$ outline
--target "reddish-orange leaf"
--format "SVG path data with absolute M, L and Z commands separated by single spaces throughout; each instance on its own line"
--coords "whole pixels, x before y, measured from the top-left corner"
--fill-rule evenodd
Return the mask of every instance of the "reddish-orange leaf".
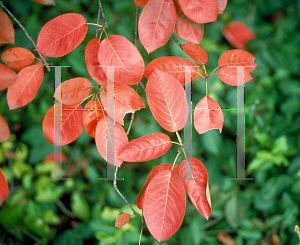
M 187 43 L 185 44 L 181 44 L 181 46 L 185 53 L 195 61 L 196 63 L 201 65 L 206 63 L 208 59 L 208 56 L 206 51 L 196 44 L 192 43 Z
M 190 61 L 186 59 L 181 57 L 170 56 L 168 57 L 163 57 L 157 58 L 151 61 L 147 66 L 145 70 L 145 74 L 144 74 L 147 79 L 149 79 L 151 75 L 155 70 L 159 70 L 169 74 L 170 75 L 178 80 L 182 85 L 185 84 L 185 66 L 190 66 L 191 68 L 191 78 L 193 79 L 197 74 L 197 67 Z
M 118 156 L 119 159 L 124 161 L 131 162 L 135 162 L 148 161 L 156 158 L 159 157 L 168 151 L 172 145 L 170 137 L 168 135 L 161 133 L 152 133 L 154 134 L 147 135 L 133 140 L 128 143 L 122 150 Z
M 5 51 L 1 56 L 2 61 L 6 63 L 8 67 L 15 69 L 18 71 L 19 71 L 25 67 L 29 66 L 30 65 L 34 62 L 35 58 L 34 54 L 30 51 L 27 49 L 19 47 L 13 47 L 15 48 L 11 48 Z
M 2 64 L 0 64 L 0 75 L 1 73 L 0 80 L 0 91 L 7 89 L 10 86 L 14 83 L 17 78 L 17 76 L 16 72 L 12 70 L 6 66 Z
M 187 17 L 191 20 L 197 23 L 207 23 L 212 22 L 216 20 L 218 15 L 218 8 L 219 8 L 218 4 L 218 0 L 192 0 L 194 1 L 186 0 L 178 0 L 179 3 L 182 10 Z
M 96 145 L 99 152 L 102 157 L 111 164 L 120 167 L 123 161 L 119 160 L 117 157 L 122 149 L 127 143 L 128 145 L 128 138 L 126 133 L 124 129 L 121 125 L 117 123 L 113 123 L 108 125 L 107 120 L 112 120 L 112 119 L 108 117 L 105 117 L 101 118 L 97 125 L 95 137 Z M 108 160 L 107 153 L 107 149 L 113 147 L 114 149 L 114 160 L 112 161 Z
M 198 103 L 195 108 L 194 115 L 194 124 L 195 128 L 199 134 L 205 133 L 207 131 L 213 129 L 219 129 L 220 133 L 221 133 L 223 125 L 224 117 L 221 109 L 217 102 L 208 96 L 204 96 Z
M 99 51 L 98 55 L 98 59 L 101 65 L 102 66 L 110 66 L 114 67 L 114 73 L 109 75 L 107 74 L 109 68 L 103 67 L 103 70 L 108 77 L 116 83 L 126 85 L 131 85 L 136 84 L 140 81 L 143 76 L 144 70 L 144 62 L 142 57 L 138 50 L 129 40 L 122 36 L 118 35 L 112 35 L 105 39 L 101 42 Z
M 51 162 L 56 163 L 54 160 L 54 152 L 53 152 L 49 154 L 44 158 L 43 162 Z M 67 157 L 65 153 L 61 152 L 62 162 L 66 161 Z
M 227 4 L 227 0 L 218 0 L 219 7 L 218 12 L 218 14 L 222 14 L 223 13 L 225 9 Z
M 163 46 L 169 39 L 175 27 L 176 15 L 176 10 L 173 3 L 166 2 L 165 0 L 149 0 L 149 1 L 144 8 L 141 13 L 139 20 L 138 27 L 139 37 L 142 44 L 148 53 L 150 53 Z
M 106 118 L 107 114 L 101 102 L 97 100 L 90 100 L 85 106 L 83 113 L 83 121 L 84 127 L 87 132 L 91 137 L 95 138 L 95 134 L 97 125 L 101 118 Z
M 41 4 L 49 5 L 52 4 L 50 5 L 55 5 L 55 0 L 31 0 Z
M 185 193 L 182 181 L 177 178 L 179 178 L 178 174 L 174 171 L 170 170 L 163 170 L 158 173 L 151 181 L 148 186 L 146 190 L 143 204 L 143 208 L 145 220 L 148 228 L 150 232 L 157 241 L 160 242 L 165 240 L 175 233 L 181 225 L 184 217 L 186 205 Z
M 134 0 L 137 7 L 141 7 L 145 5 L 149 0 Z
M 10 109 L 11 110 L 21 107 L 25 106 L 27 104 L 32 101 L 42 82 L 44 75 L 43 65 L 33 65 L 24 68 L 18 73 L 16 81 L 8 88 L 7 93 L 7 102 Z
M 183 88 L 181 84 L 177 80 L 166 73 L 159 70 L 155 70 L 152 74 L 148 80 L 146 87 L 146 94 L 149 106 L 152 113 L 154 117 L 157 121 L 164 129 L 168 131 L 173 132 L 180 130 L 184 127 L 187 120 L 187 114 L 184 112 L 188 110 L 186 96 Z
M 4 203 L 8 195 L 9 191 L 9 189 L 7 181 L 1 169 L 0 170 L 0 206 Z
M 211 199 L 209 187 L 209 185 L 207 182 L 206 195 L 207 199 L 210 206 L 211 208 Z
M 107 78 L 98 60 L 98 54 L 100 46 L 100 42 L 102 42 L 98 39 L 93 39 L 88 42 L 88 43 L 85 50 L 85 57 L 87 69 L 90 75 L 99 85 L 104 86 L 107 84 Z
M 208 219 L 210 215 L 211 211 L 211 207 L 208 200 L 207 195 L 208 178 L 207 171 L 204 165 L 197 159 L 193 157 L 187 157 L 187 160 L 183 160 L 180 164 L 179 169 L 179 177 L 185 180 L 182 180 L 185 189 L 191 201 L 195 207 L 201 214 L 204 218 Z
M 136 91 L 130 87 L 126 85 L 119 85 L 115 84 L 114 89 L 114 94 L 110 95 L 115 97 L 115 113 L 113 116 L 110 111 L 107 111 L 108 115 L 112 118 L 118 123 L 122 125 L 124 124 L 123 119 L 127 112 L 128 113 L 132 113 L 143 108 L 145 108 L 145 105 L 142 99 Z M 103 104 L 104 107 L 107 108 L 107 90 L 104 90 L 106 91 L 100 93 L 101 100 Z
M 0 113 L 0 142 L 7 140 L 9 137 L 10 139 L 10 131 L 8 125 L 6 121 L 2 116 Z
M 149 174 L 145 183 L 143 187 L 139 193 L 136 201 L 137 207 L 142 210 L 143 208 L 143 204 L 144 196 L 146 189 L 148 186 L 150 182 L 160 171 L 165 170 L 171 170 L 173 166 L 173 164 L 160 164 L 153 168 Z M 174 169 L 173 169 L 178 175 L 178 165 L 174 165 Z
M 65 55 L 69 53 L 73 50 L 82 42 L 86 35 L 88 28 L 86 20 L 82 15 L 75 13 L 68 13 L 59 16 L 51 20 L 44 25 L 41 30 L 39 34 L 37 42 L 37 46 L 40 52 L 45 55 L 51 57 L 60 57 Z
M 242 22 L 234 21 L 232 21 L 226 26 L 221 30 L 224 36 L 234 47 L 242 49 L 245 49 L 246 45 L 247 42 L 251 40 L 255 39 L 256 35 L 255 34 L 247 25 Z
M 12 43 L 13 45 L 15 42 L 15 33 L 13 25 L 10 19 L 6 13 L 0 8 L 0 44 Z
M 218 64 L 220 68 L 220 70 L 216 73 L 223 82 L 232 86 L 238 86 L 242 84 L 239 80 L 237 84 L 237 67 L 235 66 L 240 66 L 244 67 L 244 81 L 245 83 L 251 80 L 252 78 L 250 74 L 249 73 L 255 70 L 257 66 L 254 62 L 255 57 L 250 53 L 244 50 L 238 49 L 232 49 L 234 50 L 225 51 L 227 52 L 223 53 L 219 59 Z
M 199 23 L 196 23 L 187 18 L 185 14 L 183 13 L 181 9 L 180 8 L 178 13 L 177 11 L 177 15 L 175 27 L 176 32 L 179 37 L 186 41 L 199 44 L 201 42 L 204 32 L 204 25 Z
M 89 95 L 91 91 L 91 85 L 88 79 L 82 77 L 78 77 L 76 78 L 70 79 L 64 82 L 57 87 L 55 91 L 55 96 L 58 101 L 61 102 L 66 105 L 74 105 L 82 101 L 89 96 Z
M 123 226 L 129 222 L 130 218 L 131 217 L 129 213 L 123 213 L 119 215 L 115 222 L 115 227 L 118 228 L 122 227 Z
M 59 103 L 54 104 L 47 112 L 44 118 L 43 123 L 43 131 L 46 138 L 51 144 L 57 145 L 65 145 L 71 143 L 78 138 L 81 133 L 83 129 L 83 120 L 82 116 L 83 112 L 80 104 L 69 106 L 71 105 L 66 105 Z M 55 110 L 54 106 L 57 106 L 61 111 L 61 128 L 57 127 L 58 133 L 56 140 L 55 137 L 55 121 L 54 110 Z M 60 139 L 59 135 L 61 129 L 61 144 L 60 143 Z

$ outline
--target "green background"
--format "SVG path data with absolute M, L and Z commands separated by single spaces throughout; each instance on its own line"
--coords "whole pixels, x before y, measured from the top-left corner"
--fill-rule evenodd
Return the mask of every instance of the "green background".
M 181 227 L 175 234 L 160 244 L 221 244 L 217 237 L 220 232 L 224 232 L 233 238 L 237 244 L 281 244 L 273 242 L 279 237 L 282 244 L 296 244 L 300 241 L 294 230 L 295 225 L 299 225 L 300 179 L 300 34 L 299 30 L 300 10 L 300 1 L 248 0 L 231 0 L 216 22 L 204 25 L 204 37 L 200 44 L 208 53 L 209 60 L 206 66 L 209 73 L 216 67 L 221 54 L 233 47 L 223 37 L 219 30 L 232 20 L 243 21 L 257 34 L 256 39 L 248 43 L 246 50 L 253 54 L 258 67 L 252 74 L 253 80 L 245 84 L 245 136 L 246 176 L 254 181 L 235 181 L 228 178 L 235 178 L 236 132 L 236 112 L 224 111 L 224 131 L 212 130 L 200 135 L 193 129 L 193 156 L 199 159 L 207 168 L 212 202 L 212 212 L 208 222 L 201 216 L 188 199 L 185 217 Z M 56 181 L 44 180 L 53 173 L 53 165 L 44 163 L 45 156 L 53 151 L 53 146 L 47 142 L 42 131 L 43 116 L 53 104 L 54 71 L 46 72 L 43 82 L 33 101 L 23 108 L 9 111 L 6 100 L 6 91 L 0 92 L 0 112 L 8 122 L 12 135 L 11 139 L 0 144 L 0 166 L 9 181 L 10 194 L 6 202 L 0 209 L 0 244 L 70 244 L 74 245 L 89 244 L 138 244 L 140 229 L 140 220 L 134 216 L 127 225 L 119 229 L 114 227 L 115 218 L 122 212 L 131 212 L 125 203 L 113 188 L 112 181 L 97 181 L 105 176 L 105 162 L 98 153 L 94 140 L 84 131 L 74 143 L 63 147 L 63 151 L 68 157 L 63 169 L 73 178 L 67 181 Z M 35 41 L 43 25 L 55 17 L 70 12 L 81 13 L 89 23 L 97 22 L 98 0 L 57 0 L 56 6 L 46 6 L 26 0 L 2 1 L 25 27 Z M 137 196 L 152 168 L 157 165 L 174 161 L 178 147 L 174 145 L 166 154 L 152 161 L 137 163 L 124 163 L 118 173 L 120 190 L 134 207 Z M 108 22 L 107 35 L 119 34 L 133 42 L 134 32 L 135 4 L 133 0 L 115 1 L 101 0 Z M 59 58 L 46 58 L 49 63 L 71 67 L 62 69 L 63 80 L 81 76 L 91 79 L 85 65 L 84 52 L 87 42 L 95 36 L 95 26 L 89 26 L 88 34 L 80 46 L 66 56 Z M 148 107 L 137 112 L 129 136 L 129 140 L 156 132 L 168 133 L 175 141 L 175 135 L 164 131 L 154 119 Z M 236 88 L 226 85 L 214 74 L 208 81 L 209 96 L 215 99 L 222 108 L 236 107 Z M 165 46 L 148 55 L 139 41 L 138 48 L 147 64 L 155 58 L 170 55 L 188 58 L 171 38 Z M 23 47 L 33 51 L 33 46 L 13 20 L 16 33 L 16 44 L 0 46 L 0 53 L 11 47 Z M 205 94 L 205 83 L 203 79 L 193 81 L 193 107 Z M 145 228 L 141 244 L 159 244 Z M 130 115 L 125 116 L 125 130 L 129 126 Z M 139 93 L 146 103 L 146 98 L 143 90 L 139 88 Z M 141 81 L 146 85 L 146 78 Z M 181 155 L 178 162 L 183 160 Z

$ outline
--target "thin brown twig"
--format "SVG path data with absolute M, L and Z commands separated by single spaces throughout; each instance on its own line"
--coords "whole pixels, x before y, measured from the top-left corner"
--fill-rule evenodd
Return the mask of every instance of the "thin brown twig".
M 146 90 L 145 87 L 141 81 L 140 80 L 139 84 L 143 89 L 146 94 Z
M 171 35 L 174 41 L 178 44 L 181 49 L 182 49 L 182 48 L 178 40 L 174 34 L 172 32 L 172 35 Z
M 107 20 L 104 12 L 103 9 L 101 2 L 101 0 L 98 0 L 99 4 L 99 8 L 101 12 L 103 21 L 104 21 L 104 28 L 108 28 Z
M 27 31 L 24 26 L 20 23 L 12 13 L 4 6 L 2 1 L 0 1 L 0 4 L 3 9 L 13 18 L 23 31 L 27 37 L 31 42 L 35 48 L 39 55 L 46 67 L 48 72 L 50 72 L 51 69 L 50 68 L 48 65 L 48 64 L 38 49 L 36 44 L 35 43 L 29 35 Z
M 139 8 L 137 5 L 136 9 L 135 22 L 135 33 L 134 44 L 136 48 L 137 46 L 138 31 L 138 18 L 139 12 Z
M 97 21 L 96 24 L 99 25 L 100 18 L 101 12 L 100 4 L 99 4 L 97 17 Z M 98 32 L 99 28 L 97 28 L 96 27 L 95 38 L 98 38 Z

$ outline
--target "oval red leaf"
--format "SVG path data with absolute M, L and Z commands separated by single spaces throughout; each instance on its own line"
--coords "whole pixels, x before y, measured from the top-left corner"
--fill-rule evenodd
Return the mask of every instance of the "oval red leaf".
M 149 0 L 134 0 L 137 7 L 141 7 L 145 5 Z
M 244 79 L 240 80 L 237 80 L 237 68 L 235 67 L 223 66 L 225 67 L 220 68 L 220 70 L 218 70 L 216 74 L 217 74 L 221 81 L 231 86 L 239 86 L 250 81 L 252 78 L 252 77 L 249 73 L 245 71 L 244 74 Z
M 82 15 L 75 13 L 68 13 L 59 16 L 51 20 L 44 25 L 41 30 L 39 34 L 37 42 L 37 46 L 40 52 L 45 55 L 51 57 L 60 57 L 65 55 L 69 53 L 73 50 L 82 42 L 86 35 L 88 28 L 86 20 Z
M 148 80 L 146 87 L 146 94 L 148 103 L 151 111 L 154 117 L 161 126 L 166 130 L 172 132 L 178 131 L 184 127 L 187 120 L 187 117 L 185 113 L 188 109 L 187 108 L 187 102 L 185 93 L 183 88 L 177 80 L 166 73 L 156 70 L 152 74 Z
M 12 70 L 6 66 L 2 64 L 0 64 L 0 75 L 1 73 L 0 80 L 0 91 L 7 89 L 10 86 L 16 81 L 17 77 L 17 76 L 16 72 Z
M 13 84 L 8 88 L 7 93 L 7 102 L 10 109 L 11 110 L 21 107 L 25 106 L 27 104 L 32 101 L 42 82 L 44 75 L 44 70 L 42 65 L 33 65 L 24 68 L 18 73 L 17 78 Z
M 225 9 L 227 4 L 227 0 L 218 0 L 219 7 L 218 12 L 218 14 L 222 14 L 223 13 Z
M 217 102 L 208 96 L 204 96 L 198 103 L 195 108 L 194 115 L 194 124 L 195 128 L 199 134 L 205 133 L 207 131 L 213 129 L 219 129 L 220 133 L 221 133 L 223 125 L 224 117 L 221 109 Z
M 43 159 L 43 162 L 51 162 L 56 163 L 55 158 L 54 160 L 55 156 L 55 153 L 53 152 L 49 154 Z M 61 154 L 61 158 L 62 162 L 65 162 L 67 158 L 66 154 L 62 152 L 56 152 L 56 154 Z
M 244 49 L 246 48 L 246 43 L 251 40 L 255 39 L 256 35 L 255 34 L 247 25 L 242 22 L 234 21 L 232 21 L 226 26 L 221 30 L 224 36 L 230 43 L 232 45 L 237 48 Z
M 65 145 L 71 143 L 78 138 L 81 133 L 83 129 L 83 121 L 82 116 L 83 112 L 80 104 L 69 106 L 71 105 L 66 105 L 59 103 L 54 104 L 47 112 L 44 118 L 43 123 L 43 131 L 45 136 L 49 143 L 56 145 Z M 59 107 L 61 111 L 61 143 L 59 137 L 55 137 L 55 119 L 54 114 L 55 106 Z M 57 127 L 59 131 L 58 132 L 58 136 L 60 132 L 60 127 Z
M 14 47 L 16 48 L 11 48 L 5 51 L 1 56 L 2 61 L 7 64 L 8 67 L 15 69 L 18 71 L 30 65 L 34 62 L 35 58 L 34 54 L 30 51 L 27 49 L 19 47 Z
M 182 181 L 178 179 L 179 177 L 175 171 L 169 170 L 163 170 L 156 175 L 151 181 L 148 186 L 145 192 L 143 207 L 144 215 L 147 226 L 150 232 L 157 241 L 160 242 L 165 240 L 175 233 L 181 225 L 184 217 L 186 205 L 185 193 Z
M 107 114 L 101 102 L 97 100 L 90 100 L 85 106 L 83 113 L 83 121 L 84 127 L 87 132 L 91 137 L 95 138 L 95 134 L 97 125 L 101 118 L 106 118 Z
M 208 178 L 207 171 L 204 165 L 197 159 L 193 157 L 187 157 L 187 160 L 183 160 L 180 164 L 179 169 L 179 175 L 182 180 L 185 190 L 186 190 L 191 201 L 195 207 L 200 213 L 204 218 L 208 219 L 211 213 L 210 198 L 208 186 Z M 207 198 L 209 194 L 209 199 Z
M 97 125 L 95 137 L 96 145 L 99 152 L 102 157 L 107 161 L 107 149 L 110 148 L 114 148 L 114 160 L 112 161 L 108 160 L 108 163 L 120 167 L 123 161 L 119 160 L 117 157 L 122 149 L 127 143 L 128 145 L 128 138 L 126 133 L 124 129 L 120 124 L 116 123 L 115 124 L 110 117 L 105 117 L 107 118 L 102 117 L 104 118 L 101 118 Z M 108 120 L 111 120 L 109 123 L 108 124 Z
M 119 159 L 124 161 L 131 162 L 135 162 L 148 161 L 159 157 L 168 151 L 172 145 L 170 137 L 168 135 L 161 133 L 154 133 L 149 135 L 148 135 L 135 139 L 131 141 L 123 148 L 118 156 Z
M 41 4 L 49 5 L 52 4 L 50 5 L 55 5 L 55 0 L 31 0 Z
M 97 82 L 99 85 L 104 86 L 107 84 L 107 78 L 103 70 L 100 66 L 100 64 L 98 60 L 98 54 L 101 40 L 97 39 L 93 39 L 88 42 L 88 43 L 85 50 L 85 57 L 87 69 L 89 73 L 93 80 Z
M 192 43 L 187 43 L 185 44 L 181 44 L 181 46 L 185 53 L 196 62 L 196 63 L 201 65 L 206 63 L 208 59 L 208 56 L 206 51 L 196 44 Z
M 128 113 L 132 113 L 143 108 L 145 108 L 145 104 L 140 96 L 135 90 L 130 87 L 126 85 L 117 85 L 117 83 L 114 87 L 114 94 L 110 95 L 115 97 L 115 115 L 112 115 L 110 111 L 107 111 L 109 116 L 115 120 L 118 123 L 122 125 L 124 124 L 123 119 L 127 112 Z M 107 95 L 108 91 L 106 89 L 105 91 L 100 93 L 101 100 L 103 104 L 104 107 L 107 108 Z
M 119 228 L 123 226 L 129 222 L 131 216 L 129 216 L 131 215 L 127 213 L 124 213 L 120 214 L 116 220 L 115 225 L 116 228 Z
M 148 53 L 150 53 L 163 46 L 169 39 L 175 27 L 176 15 L 176 10 L 173 3 L 165 2 L 165 0 L 150 0 L 143 9 L 139 19 L 138 28 L 139 37 L 142 44 Z
M 186 59 L 181 57 L 170 56 L 168 57 L 163 57 L 157 58 L 151 61 L 147 66 L 145 70 L 145 74 L 144 74 L 147 79 L 149 79 L 151 75 L 155 70 L 159 70 L 164 72 L 170 75 L 178 80 L 182 85 L 185 84 L 185 66 L 191 66 L 191 75 L 193 80 L 196 75 L 197 75 L 197 67 L 190 61 Z
M 14 44 L 15 42 L 15 33 L 13 25 L 10 19 L 6 13 L 1 9 L 0 10 L 0 44 L 5 44 L 10 43 Z
M 10 131 L 8 125 L 6 121 L 2 116 L 0 113 L 0 142 L 4 141 L 10 138 Z
M 142 210 L 143 208 L 143 204 L 144 196 L 146 189 L 148 186 L 150 182 L 160 171 L 165 170 L 171 170 L 173 166 L 173 164 L 160 164 L 152 169 L 148 176 L 146 181 L 143 187 L 139 193 L 136 201 L 137 207 Z M 174 169 L 173 169 L 176 173 L 178 170 L 178 165 L 174 165 Z
M 9 189 L 7 181 L 1 169 L 0 170 L 0 187 L 1 185 L 0 192 L 0 206 L 4 203 L 8 195 L 9 191 Z
M 187 17 L 191 20 L 197 23 L 207 23 L 212 22 L 216 20 L 218 15 L 218 8 L 219 8 L 218 4 L 218 0 L 192 0 L 194 1 L 186 0 L 178 0 L 179 3 L 182 10 Z
M 103 70 L 108 77 L 116 83 L 126 85 L 131 85 L 136 84 L 140 81 L 143 76 L 144 70 L 144 62 L 142 57 L 138 50 L 129 40 L 122 36 L 118 35 L 112 35 L 107 38 L 101 42 L 99 51 L 98 55 L 98 59 L 101 65 L 102 66 L 110 66 L 114 67 L 114 73 L 109 75 L 107 73 L 107 68 L 103 67 Z
M 88 79 L 82 77 L 78 77 L 76 78 L 70 79 L 64 82 L 57 87 L 55 91 L 55 97 L 58 101 L 63 103 L 65 105 L 73 105 L 77 104 L 82 101 L 88 97 L 91 91 L 91 85 Z

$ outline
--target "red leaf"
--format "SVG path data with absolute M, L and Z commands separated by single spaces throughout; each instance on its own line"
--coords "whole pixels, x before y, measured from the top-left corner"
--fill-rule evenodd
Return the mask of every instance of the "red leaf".
M 110 76 L 109 75 L 109 79 L 114 80 L 115 83 L 126 85 L 131 85 L 136 84 L 142 79 L 144 71 L 144 62 L 142 57 L 138 50 L 129 40 L 122 36 L 118 35 L 112 35 L 107 38 L 101 42 L 99 51 L 98 55 L 98 59 L 102 67 L 103 66 L 122 66 L 120 67 L 114 67 L 114 77 Z M 103 70 L 108 77 L 107 68 L 103 68 Z
M 187 116 L 185 111 L 187 111 L 187 102 L 185 93 L 183 88 L 180 83 L 176 79 L 165 73 L 159 70 L 155 70 L 152 74 L 148 80 L 146 87 L 146 94 L 149 106 L 152 113 L 154 117 L 161 126 L 166 130 L 172 132 L 178 131 L 184 127 L 187 120 Z
M 118 156 L 119 159 L 124 161 L 131 162 L 135 162 L 148 161 L 156 158 L 159 157 L 168 151 L 172 145 L 170 137 L 168 135 L 161 133 L 152 133 L 154 134 L 147 135 L 131 141 L 123 148 Z
M 256 36 L 254 32 L 246 25 L 243 22 L 233 21 L 226 26 L 221 30 L 225 38 L 229 41 L 231 45 L 237 48 L 244 49 L 246 48 L 246 43 L 251 40 L 255 39 Z
M 77 104 L 82 101 L 88 97 L 91 91 L 91 85 L 88 79 L 82 77 L 78 77 L 76 78 L 70 79 L 64 82 L 57 87 L 55 91 L 55 96 L 58 101 L 63 103 L 65 105 L 73 105 Z M 61 98 L 61 100 L 58 99 Z
M 41 30 L 39 34 L 37 42 L 37 46 L 40 52 L 45 55 L 51 57 L 60 57 L 65 55 L 69 53 L 73 50 L 82 42 L 86 35 L 88 28 L 86 20 L 82 15 L 75 13 L 68 13 L 59 16 L 51 20 L 44 25 Z
M 1 9 L 0 10 L 0 44 L 5 44 L 10 43 L 14 44 L 15 42 L 15 33 L 13 25 L 10 19 L 6 13 Z
M 107 84 L 107 78 L 103 70 L 100 66 L 100 64 L 98 60 L 98 54 L 100 46 L 100 42 L 102 42 L 98 39 L 93 39 L 88 42 L 88 43 L 85 50 L 85 57 L 87 69 L 90 75 L 94 81 L 96 81 L 99 85 L 104 86 Z
M 49 154 L 44 158 L 43 162 L 51 162 L 56 163 L 54 160 L 54 152 L 53 152 Z M 62 162 L 66 161 L 67 157 L 65 154 L 65 153 L 62 152 L 61 155 L 62 153 Z
M 221 109 L 217 102 L 208 96 L 204 96 L 198 103 L 195 108 L 194 115 L 194 124 L 195 128 L 199 134 L 205 133 L 207 131 L 213 129 L 219 129 L 220 133 L 221 133 L 223 125 L 224 117 Z M 196 110 L 198 109 L 206 109 L 204 110 Z
M 107 161 L 107 148 L 111 148 L 114 147 L 114 160 L 113 161 L 109 161 L 107 162 L 111 164 L 120 167 L 123 161 L 119 160 L 117 157 L 122 149 L 127 143 L 128 145 L 128 140 L 127 135 L 124 129 L 120 124 L 116 123 L 113 129 L 110 123 L 108 126 L 107 120 L 112 120 L 112 119 L 108 117 L 104 118 L 101 118 L 97 125 L 95 139 L 97 148 L 101 156 Z M 115 139 L 114 146 L 113 145 L 113 136 Z
M 172 2 L 170 3 L 163 0 L 149 0 L 149 1 L 144 8 L 141 13 L 139 20 L 138 27 L 139 37 L 142 44 L 148 53 L 150 53 L 163 46 L 169 39 L 175 27 L 176 15 L 176 10 Z
M 201 214 L 204 218 L 208 219 L 210 215 L 211 211 L 211 207 L 209 203 L 207 195 L 208 177 L 206 169 L 204 165 L 197 159 L 193 157 L 188 157 L 187 160 L 183 160 L 180 164 L 179 169 L 179 177 L 186 180 L 182 180 L 185 190 L 186 190 L 191 201 L 195 207 Z
M 178 0 L 179 3 L 182 10 L 187 17 L 191 20 L 197 23 L 207 23 L 212 22 L 216 20 L 218 15 L 218 8 L 219 8 L 218 4 L 218 0 L 192 0 L 194 1 L 186 0 Z
M 95 136 L 97 124 L 100 120 L 102 117 L 106 118 L 107 114 L 101 102 L 97 100 L 90 100 L 85 106 L 83 113 L 83 122 L 85 129 L 90 136 L 94 138 L 95 138 Z
M 150 232 L 157 241 L 160 242 L 165 240 L 175 233 L 181 225 L 184 217 L 186 205 L 185 194 L 184 188 L 181 180 L 178 179 L 179 177 L 175 171 L 169 170 L 163 170 L 156 175 L 151 181 L 148 186 L 145 192 L 144 202 L 143 207 L 144 215 L 147 226 Z
M 44 75 L 43 65 L 33 65 L 24 68 L 18 73 L 16 81 L 8 88 L 7 95 L 7 100 L 10 110 L 25 106 L 27 104 L 32 101 L 42 82 Z
M 147 188 L 150 182 L 160 171 L 165 170 L 171 170 L 173 166 L 173 164 L 160 164 L 152 169 L 148 176 L 146 181 L 143 187 L 138 195 L 136 202 L 138 208 L 142 210 L 143 208 L 144 195 Z M 178 166 L 176 165 L 174 165 L 174 169 L 173 169 L 176 173 L 178 170 Z
M 218 14 L 222 14 L 223 13 L 225 9 L 227 4 L 227 0 L 218 0 L 219 7 L 218 12 Z
M 114 95 L 112 95 L 115 99 L 115 115 L 112 115 L 110 111 L 107 111 L 109 116 L 115 120 L 118 123 L 122 125 L 124 124 L 123 119 L 127 112 L 128 113 L 132 113 L 143 108 L 145 108 L 145 105 L 142 99 L 136 91 L 130 87 L 126 85 L 115 85 L 114 88 Z M 108 93 L 105 89 L 105 91 L 100 93 L 101 100 L 103 104 L 104 107 L 107 108 L 107 93 Z
M 185 44 L 181 44 L 181 46 L 184 52 L 196 62 L 196 63 L 201 65 L 206 63 L 208 59 L 208 56 L 206 51 L 196 44 L 192 43 L 187 43 Z
M 146 5 L 149 0 L 134 0 L 137 7 L 141 7 L 145 5 L 145 3 Z
M 81 133 L 83 129 L 83 121 L 82 116 L 83 112 L 80 104 L 69 106 L 71 105 L 66 105 L 59 103 L 54 104 L 47 112 L 44 118 L 43 123 L 43 131 L 45 136 L 49 143 L 56 145 L 65 145 L 71 143 L 78 138 Z M 55 123 L 54 110 L 55 110 L 54 106 L 58 106 L 61 110 L 61 142 L 55 142 Z
M 252 78 L 249 73 L 255 70 L 257 66 L 257 65 L 253 63 L 255 58 L 252 54 L 246 51 L 239 49 L 232 49 L 234 50 L 225 51 L 227 52 L 223 53 L 219 59 L 218 64 L 220 68 L 220 70 L 216 73 L 223 82 L 232 86 L 238 86 L 242 84 L 238 83 L 237 85 L 237 67 L 230 67 L 233 66 L 243 66 L 244 68 L 244 83 L 245 83 L 251 80 Z
M 191 79 L 193 79 L 197 74 L 197 67 L 190 61 L 184 58 L 178 57 L 168 56 L 170 57 L 163 57 L 157 58 L 151 61 L 147 66 L 145 70 L 145 74 L 144 74 L 147 79 L 149 79 L 151 75 L 155 70 L 159 70 L 169 74 L 170 75 L 178 80 L 182 85 L 185 84 L 185 67 L 183 66 L 192 66 L 191 71 Z
M 35 58 L 34 54 L 30 51 L 27 49 L 19 47 L 14 47 L 16 48 L 11 48 L 7 50 L 3 53 L 1 57 L 2 61 L 6 63 L 8 67 L 15 69 L 18 71 L 19 71 L 25 67 L 29 66 L 30 65 L 34 62 Z
M 9 189 L 8 184 L 4 175 L 1 169 L 0 170 L 0 187 L 1 185 L 0 192 L 0 206 L 4 203 L 8 195 L 9 191 Z
M 41 4 L 49 5 L 52 4 L 50 5 L 55 5 L 55 0 L 31 0 Z
M 201 42 L 204 32 L 204 28 L 203 24 L 196 23 L 188 19 L 181 9 L 180 8 L 180 12 L 177 15 L 175 27 L 176 32 L 179 37 L 186 41 L 199 44 Z
M 116 228 L 119 228 L 123 226 L 129 222 L 131 216 L 129 216 L 131 215 L 127 213 L 124 213 L 120 214 L 116 220 L 115 225 Z
M 6 121 L 2 116 L 0 113 L 0 142 L 4 141 L 10 138 L 10 131 L 8 125 Z M 1 204 L 1 199 L 0 202 Z
M 16 72 L 12 70 L 6 66 L 2 64 L 0 64 L 0 75 L 1 73 L 0 80 L 0 91 L 7 89 L 10 86 L 14 83 L 17 78 L 17 76 Z

